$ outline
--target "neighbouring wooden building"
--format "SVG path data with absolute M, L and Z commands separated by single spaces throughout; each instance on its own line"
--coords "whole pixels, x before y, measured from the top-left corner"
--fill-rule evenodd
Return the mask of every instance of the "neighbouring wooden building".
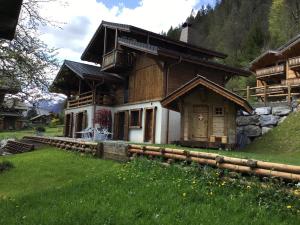
M 241 109 L 251 114 L 253 110 L 247 101 L 239 96 L 202 76 L 198 75 L 193 79 L 182 86 L 167 96 L 162 102 L 162 106 L 181 113 L 181 126 L 180 145 L 207 147 L 224 147 L 234 148 L 237 142 L 236 125 L 236 120 L 237 110 Z
M 282 46 L 275 50 L 270 50 L 265 52 L 259 56 L 251 62 L 250 70 L 256 74 L 257 84 L 255 88 L 251 89 L 256 91 L 252 94 L 258 97 L 265 101 L 279 101 L 286 100 L 290 103 L 291 97 L 300 97 L 300 35 L 298 35 Z
M 185 24 L 181 41 L 176 41 L 164 36 L 132 26 L 103 21 L 99 27 L 82 55 L 81 59 L 92 63 L 101 64 L 101 66 L 94 66 L 77 62 L 65 61 L 53 84 L 55 90 L 66 94 L 69 98 L 65 114 L 65 136 L 74 137 L 79 137 L 77 132 L 87 127 L 107 126 L 113 134 L 114 140 L 126 140 L 134 142 L 169 143 L 180 139 L 180 131 L 181 117 L 180 113 L 163 107 L 161 102 L 165 97 L 193 79 L 200 74 L 222 88 L 232 76 L 249 76 L 251 72 L 221 64 L 216 61 L 223 59 L 227 56 L 222 53 L 196 46 L 188 42 L 190 24 Z
M 0 0 L 0 39 L 4 39 L 11 40 L 14 38 L 16 27 L 17 25 L 20 12 L 22 3 L 22 0 Z
M 24 120 L 23 112 L 26 111 L 26 106 L 21 102 L 17 99 L 9 98 L 11 99 L 5 99 L 1 101 L 1 87 L 0 89 L 0 131 L 13 130 L 18 130 L 23 128 L 25 123 L 25 118 Z M 6 94 L 8 92 L 13 92 L 10 90 L 6 90 Z M 2 97 L 4 94 L 3 92 Z

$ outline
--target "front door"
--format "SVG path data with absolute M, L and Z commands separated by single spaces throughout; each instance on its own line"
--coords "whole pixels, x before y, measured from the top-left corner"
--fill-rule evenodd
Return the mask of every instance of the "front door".
M 192 125 L 192 137 L 194 140 L 201 141 L 207 141 L 208 137 L 208 111 L 209 113 L 208 106 L 206 105 L 194 105 L 192 109 L 192 121 L 191 119 Z

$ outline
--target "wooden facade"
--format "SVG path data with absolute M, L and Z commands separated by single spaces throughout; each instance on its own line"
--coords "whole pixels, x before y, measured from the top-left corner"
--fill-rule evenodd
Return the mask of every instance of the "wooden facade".
M 178 110 L 181 114 L 181 128 L 180 143 L 184 145 L 189 145 L 203 147 L 222 147 L 220 146 L 234 147 L 236 143 L 236 117 L 238 108 L 251 112 L 252 110 L 251 106 L 243 99 L 215 83 L 202 76 L 198 76 L 181 87 L 165 98 L 162 102 L 163 106 L 173 110 Z
M 275 50 L 271 50 L 264 53 L 255 59 L 251 64 L 250 69 L 256 74 L 257 84 L 255 88 L 249 88 L 247 96 L 252 96 L 257 97 L 262 100 L 266 103 L 269 101 L 280 101 L 285 100 L 289 102 L 291 101 L 291 98 L 300 96 L 300 36 L 298 35 L 282 46 Z
M 81 57 L 84 60 L 95 63 L 101 62 L 101 67 L 87 65 L 80 63 L 68 62 L 64 64 L 53 85 L 58 87 L 71 97 L 67 107 L 68 112 L 78 113 L 79 107 L 81 111 L 90 105 L 94 106 L 92 116 L 98 106 L 108 107 L 112 111 L 113 123 L 111 129 L 113 133 L 113 138 L 117 140 L 127 140 L 131 141 L 130 137 L 137 133 L 142 137 L 141 141 L 155 143 L 159 137 L 169 143 L 169 129 L 171 121 L 170 111 L 162 108 L 160 102 L 168 95 L 183 85 L 192 80 L 199 74 L 222 86 L 233 76 L 249 76 L 251 72 L 217 63 L 216 59 L 223 59 L 227 56 L 218 52 L 200 47 L 196 47 L 187 43 L 176 41 L 160 35 L 128 25 L 117 24 L 103 21 Z M 65 135 L 69 137 L 74 130 L 71 120 L 77 120 L 75 116 L 66 114 L 66 122 Z M 108 104 L 104 104 L 104 96 L 111 98 Z M 208 113 L 212 106 L 207 106 Z M 108 79 L 117 76 L 119 79 Z M 71 88 L 69 83 L 75 83 Z M 93 93 L 88 96 L 89 91 Z

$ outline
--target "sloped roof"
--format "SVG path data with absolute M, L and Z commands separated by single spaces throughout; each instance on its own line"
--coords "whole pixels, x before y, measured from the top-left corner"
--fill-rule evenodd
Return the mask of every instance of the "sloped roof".
M 82 79 L 104 79 L 102 78 L 109 80 L 122 80 L 123 78 L 116 74 L 104 72 L 101 71 L 101 67 L 87 64 L 76 62 L 68 60 L 65 60 L 63 65 L 62 65 L 61 69 L 65 67 L 66 67 L 72 71 Z
M 56 90 L 56 88 L 62 89 L 63 88 L 68 88 L 72 87 L 72 84 L 68 82 L 74 82 L 74 78 L 76 79 L 78 78 L 82 80 L 88 80 L 106 82 L 110 83 L 113 82 L 113 83 L 122 82 L 124 79 L 120 76 L 116 74 L 112 73 L 103 72 L 101 71 L 101 67 L 72 61 L 68 60 L 65 60 L 51 86 L 51 90 Z
M 18 21 L 19 16 L 22 3 L 22 0 L 0 0 L 0 38 L 9 39 L 7 40 L 12 40 L 14 37 L 15 32 Z
M 270 50 L 266 51 L 253 60 L 250 64 L 250 66 L 253 70 L 254 69 L 256 68 L 255 64 L 258 64 L 260 61 L 263 67 L 264 64 L 264 61 L 268 60 L 270 61 L 277 60 L 281 59 L 283 54 L 285 54 L 285 53 L 296 45 L 300 43 L 300 33 L 293 38 L 289 40 L 289 41 L 281 46 L 275 50 Z
M 224 59 L 228 56 L 220 52 L 193 45 L 180 41 L 174 40 L 166 36 L 162 35 L 146 30 L 130 25 L 125 24 L 115 23 L 104 21 L 103 20 L 83 53 L 81 57 L 82 60 L 93 62 L 97 62 L 100 60 L 95 58 L 102 54 L 98 54 L 101 48 L 99 44 L 104 42 L 100 41 L 100 40 L 105 28 L 116 29 L 128 33 L 132 35 L 142 35 L 148 37 L 157 41 L 161 41 L 164 45 L 168 45 L 168 48 L 181 47 L 189 50 L 193 52 L 193 54 L 202 54 L 206 55 L 210 57 L 216 57 Z M 97 53 L 97 56 L 93 55 Z
M 246 111 L 250 113 L 254 110 L 253 109 L 249 103 L 243 98 L 223 87 L 215 83 L 200 75 L 197 75 L 196 77 L 179 88 L 170 94 L 165 98 L 161 101 L 162 106 L 176 111 L 179 111 L 177 103 L 177 100 L 181 97 L 187 94 L 195 88 L 199 86 L 203 86 L 233 102 L 241 108 Z
M 139 42 L 131 40 L 124 38 L 119 38 L 118 41 L 119 44 L 126 47 L 140 51 L 155 55 L 162 55 L 178 59 L 207 67 L 231 73 L 235 75 L 248 76 L 252 74 L 250 71 L 233 67 L 223 64 L 212 61 L 207 60 L 187 54 L 182 53 L 177 51 L 171 50 L 156 46 Z

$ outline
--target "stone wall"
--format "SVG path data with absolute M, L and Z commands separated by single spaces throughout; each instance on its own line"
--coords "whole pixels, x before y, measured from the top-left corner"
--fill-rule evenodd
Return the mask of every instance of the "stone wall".
M 243 111 L 239 111 L 236 121 L 237 125 L 237 139 L 238 147 L 241 148 L 245 147 L 247 144 L 251 143 L 254 139 L 263 135 L 270 131 L 273 128 L 284 121 L 291 112 L 298 110 L 298 105 L 299 105 L 298 101 L 293 101 L 291 106 L 285 105 L 284 104 L 277 106 L 260 107 L 256 108 L 252 114 Z

